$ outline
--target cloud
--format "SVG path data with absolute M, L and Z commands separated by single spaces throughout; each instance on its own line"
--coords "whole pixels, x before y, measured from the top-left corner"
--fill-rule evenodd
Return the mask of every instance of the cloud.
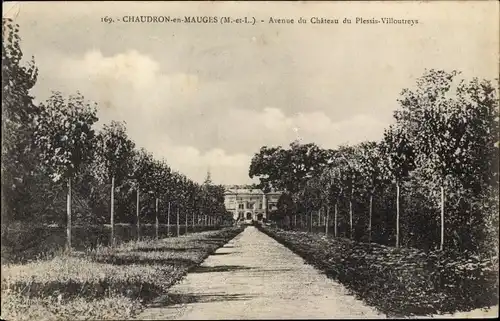
M 49 80 L 55 87 L 67 94 L 71 94 L 77 90 L 81 91 L 85 97 L 98 103 L 98 115 L 101 122 L 108 122 L 112 120 L 119 120 L 126 121 L 130 132 L 133 138 L 139 141 L 150 139 L 160 139 L 164 131 L 165 123 L 176 110 L 182 108 L 199 87 L 199 80 L 196 75 L 179 73 L 167 74 L 162 72 L 159 63 L 152 58 L 135 50 L 125 52 L 110 56 L 105 56 L 98 50 L 87 51 L 82 57 L 67 57 L 61 60 L 53 78 Z
M 151 141 L 143 146 L 157 157 L 166 159 L 168 163 L 173 169 L 185 174 L 192 179 L 201 183 L 205 178 L 208 170 L 210 172 L 214 182 L 220 184 L 249 183 L 253 181 L 248 176 L 248 172 L 251 156 L 243 153 L 230 154 L 220 148 L 214 148 L 204 152 L 193 146 L 182 145 L 178 145 L 166 138 L 161 141 Z
M 333 119 L 324 110 L 305 110 L 289 114 L 283 107 L 259 106 L 260 101 L 256 101 L 253 107 L 237 105 L 244 86 L 235 91 L 233 83 L 222 80 L 205 82 L 197 73 L 165 72 L 162 68 L 162 64 L 150 56 L 135 50 L 131 50 L 106 56 L 100 50 L 90 50 L 79 56 L 60 56 L 60 61 L 49 79 L 43 80 L 52 84 L 49 88 L 57 88 L 70 94 L 79 89 L 87 98 L 98 102 L 98 114 L 101 124 L 114 120 L 126 121 L 129 135 L 139 147 L 144 147 L 159 158 L 165 158 L 172 168 L 199 182 L 203 181 L 209 168 L 216 183 L 237 183 L 250 182 L 248 171 L 252 155 L 262 146 L 277 145 L 286 146 L 292 141 L 298 139 L 304 142 L 314 142 L 325 148 L 334 148 L 342 143 L 354 143 L 379 136 L 386 124 L 372 116 L 360 113 L 349 118 Z
M 193 123 L 186 125 L 185 121 L 190 112 L 187 108 L 190 99 L 195 97 L 200 87 L 200 81 L 197 75 L 181 73 L 166 74 L 162 72 L 160 64 L 152 58 L 135 50 L 125 52 L 110 56 L 104 56 L 99 50 L 92 50 L 79 57 L 67 57 L 62 60 L 57 72 L 59 79 L 72 79 L 64 86 L 68 94 L 80 89 L 87 98 L 98 101 L 98 115 L 102 124 L 111 120 L 122 120 L 126 122 L 129 135 L 139 147 L 144 147 L 158 158 L 165 158 L 172 168 L 199 182 L 205 178 L 207 170 L 211 171 L 215 183 L 231 183 L 245 181 L 250 181 L 247 174 L 250 160 L 250 156 L 244 153 L 228 153 L 221 147 L 215 146 L 203 152 L 198 147 L 180 142 L 171 137 L 170 132 L 189 134 L 204 128 Z M 171 124 L 181 124 L 185 130 Z
M 158 74 L 159 68 L 159 64 L 147 56 L 141 54 L 134 49 L 125 53 L 121 53 L 110 57 L 104 57 L 100 51 L 93 50 L 86 53 L 83 58 L 77 59 L 67 59 L 62 62 L 61 68 L 77 78 L 88 76 L 93 79 L 103 79 L 116 82 L 128 82 L 138 88 L 143 88 L 147 85 L 149 85 L 158 78 L 167 79 Z
M 68 78 L 76 82 L 81 82 L 90 93 L 99 92 L 101 100 L 112 94 L 117 94 L 137 98 L 135 108 L 153 108 L 164 100 L 175 95 L 179 97 L 191 94 L 196 91 L 199 85 L 199 81 L 196 75 L 180 73 L 172 74 L 161 73 L 160 64 L 150 57 L 135 50 L 130 50 L 126 52 L 107 57 L 98 50 L 93 50 L 86 53 L 81 57 L 72 57 L 64 59 L 59 66 L 59 75 L 63 78 Z
M 298 139 L 305 142 L 314 142 L 325 148 L 334 148 L 343 143 L 355 144 L 365 140 L 381 138 L 383 130 L 387 127 L 387 123 L 373 116 L 366 114 L 357 114 L 346 119 L 334 121 L 324 111 L 301 112 L 288 116 L 280 109 L 273 107 L 267 107 L 260 111 L 234 109 L 229 112 L 228 119 L 238 124 L 238 130 L 233 132 L 232 136 L 235 142 L 240 142 L 251 146 L 256 151 L 263 145 L 269 144 L 270 140 L 276 144 L 287 145 L 293 140 Z M 229 128 L 226 135 L 231 135 Z

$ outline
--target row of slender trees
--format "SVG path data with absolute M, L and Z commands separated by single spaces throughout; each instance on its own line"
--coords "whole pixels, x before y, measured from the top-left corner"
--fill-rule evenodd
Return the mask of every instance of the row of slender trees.
M 29 92 L 36 84 L 38 72 L 33 59 L 30 63 L 22 63 L 23 55 L 20 47 L 19 28 L 9 19 L 3 19 L 2 66 L 2 84 L 3 92 L 2 117 L 2 221 L 26 221 L 44 223 L 63 223 L 66 217 L 68 240 L 68 247 L 71 248 L 71 227 L 74 219 L 80 224 L 110 223 L 113 243 L 115 222 L 136 223 L 140 238 L 140 222 L 156 222 L 156 236 L 160 219 L 170 226 L 172 214 L 179 232 L 179 220 L 187 225 L 189 220 L 194 224 L 214 225 L 227 222 L 230 218 L 224 207 L 224 190 L 222 186 L 213 185 L 208 176 L 204 184 L 199 184 L 172 170 L 165 160 L 157 160 L 146 150 L 137 148 L 127 134 L 125 123 L 113 121 L 98 130 L 96 124 L 98 120 L 96 105 L 88 102 L 80 92 L 68 97 L 54 91 L 50 98 L 36 105 Z M 61 215 L 64 204 L 66 203 L 66 216 Z
M 285 191 L 274 216 L 293 226 L 298 222 L 312 222 L 313 214 L 321 213 L 325 232 L 334 234 L 368 242 L 374 241 L 385 244 L 401 245 L 431 249 L 435 248 L 477 253 L 498 251 L 498 142 L 499 136 L 498 79 L 491 81 L 474 78 L 470 80 L 459 79 L 460 73 L 455 71 L 426 70 L 422 77 L 418 78 L 415 88 L 403 90 L 399 99 L 400 108 L 394 112 L 394 123 L 386 129 L 381 141 L 368 141 L 352 146 L 343 145 L 336 149 L 324 150 L 313 144 L 292 143 L 289 149 L 278 147 L 264 147 L 254 156 L 250 169 L 250 177 L 259 177 L 263 188 L 275 187 Z

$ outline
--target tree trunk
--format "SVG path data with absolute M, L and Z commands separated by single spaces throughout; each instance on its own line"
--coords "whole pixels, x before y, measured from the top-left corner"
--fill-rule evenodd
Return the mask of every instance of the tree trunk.
M 400 247 L 399 246 L 399 239 L 400 237 L 399 228 L 400 222 L 399 224 L 400 218 L 400 189 L 399 182 L 396 182 L 396 248 Z
M 193 228 L 192 232 L 195 232 L 195 228 L 196 224 L 195 217 L 196 216 L 195 211 L 193 211 L 192 218 L 192 228 Z
M 298 215 L 294 214 L 294 228 L 296 231 L 297 227 L 297 216 Z
M 71 214 L 72 206 L 72 181 L 71 176 L 69 179 L 68 177 L 68 181 L 67 188 L 68 186 L 67 195 L 67 251 L 70 252 L 72 247 L 71 244 L 71 227 L 72 225 L 71 220 L 72 212 Z
M 181 236 L 180 235 L 180 215 L 179 206 L 177 206 L 177 218 L 176 222 L 177 228 L 177 237 Z
M 169 238 L 170 234 L 170 220 L 171 208 L 171 204 L 169 200 L 168 204 L 167 219 L 167 235 Z
M 325 221 L 325 235 L 328 236 L 329 230 L 329 219 L 330 211 L 330 207 L 328 204 L 327 207 Z
M 310 211 L 310 232 L 314 231 L 313 230 L 313 213 L 314 212 Z
M 334 236 L 337 237 L 337 227 L 338 223 L 337 225 L 338 213 L 338 206 L 336 201 L 334 208 Z
M 114 198 L 115 182 L 115 178 L 113 175 L 111 182 L 111 205 L 110 214 L 111 234 L 111 239 L 110 241 L 112 248 L 115 244 L 115 237 L 114 228 L 115 230 L 114 221 Z
M 156 198 L 155 210 L 156 215 L 155 228 L 156 235 L 156 239 L 159 239 L 159 227 L 158 210 L 159 200 L 160 199 Z
M 137 187 L 136 207 L 137 225 L 137 239 L 139 242 L 140 238 L 140 201 L 140 194 L 139 187 Z
M 353 239 L 353 212 L 352 195 L 349 201 L 349 206 L 350 224 L 350 239 Z
M 188 216 L 189 216 L 187 211 L 186 210 L 185 217 L 185 234 L 188 234 Z
M 445 223 L 444 219 L 445 209 L 445 191 L 444 186 L 441 186 L 441 233 L 440 246 L 440 250 L 443 250 L 444 248 L 444 235 L 445 229 L 444 225 Z
M 373 203 L 373 193 L 371 193 L 370 196 L 369 213 L 369 225 L 368 229 L 369 234 L 368 243 L 371 244 L 372 228 L 372 221 Z

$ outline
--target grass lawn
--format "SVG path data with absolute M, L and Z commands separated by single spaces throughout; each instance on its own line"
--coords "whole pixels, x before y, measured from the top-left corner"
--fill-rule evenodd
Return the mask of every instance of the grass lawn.
M 24 264 L 2 264 L 1 303 L 1 318 L 8 320 L 98 319 L 122 319 L 131 318 L 140 311 L 148 301 L 165 292 L 185 275 L 189 269 L 198 265 L 208 256 L 242 231 L 241 227 L 229 227 L 221 230 L 196 233 L 177 237 L 137 242 L 135 241 L 124 243 L 115 248 L 103 247 L 86 251 L 76 251 L 69 255 L 59 255 L 50 260 L 41 260 Z
M 408 317 L 414 315 L 430 315 L 466 311 L 498 305 L 498 259 L 481 259 L 475 256 L 458 257 L 442 252 L 425 252 L 415 249 L 390 247 L 374 244 L 359 243 L 343 238 L 327 238 L 320 234 L 284 230 L 261 226 L 262 231 L 289 248 L 332 278 L 346 286 L 353 294 L 391 317 Z
M 2 240 L 1 244 L 2 258 L 2 265 L 4 262 L 17 263 L 24 263 L 41 258 L 46 259 L 56 256 L 65 248 L 67 239 L 65 226 L 53 226 L 29 224 L 22 222 L 11 222 L 2 226 Z M 88 249 L 110 245 L 111 228 L 110 225 L 92 225 L 78 226 L 72 225 L 72 248 L 76 250 L 81 251 Z M 120 243 L 133 241 L 137 239 L 137 226 L 133 224 L 115 224 L 115 242 Z M 140 229 L 140 234 L 143 239 L 148 239 L 155 238 L 156 230 L 154 224 L 141 224 Z M 164 224 L 159 224 L 159 237 L 177 236 L 177 225 L 172 225 L 168 226 Z M 199 232 L 220 229 L 216 227 L 198 226 L 188 226 L 188 233 Z M 179 234 L 183 236 L 186 232 L 186 225 L 180 225 Z

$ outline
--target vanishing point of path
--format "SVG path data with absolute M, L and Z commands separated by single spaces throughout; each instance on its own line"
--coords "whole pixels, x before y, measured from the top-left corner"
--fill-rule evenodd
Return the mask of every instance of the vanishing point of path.
M 385 316 L 348 294 L 343 286 L 327 277 L 310 265 L 306 264 L 303 259 L 270 237 L 253 227 L 247 227 L 244 231 L 205 260 L 200 266 L 190 273 L 178 284 L 169 289 L 169 293 L 161 297 L 136 318 L 139 319 L 265 319 L 350 318 L 385 318 Z

